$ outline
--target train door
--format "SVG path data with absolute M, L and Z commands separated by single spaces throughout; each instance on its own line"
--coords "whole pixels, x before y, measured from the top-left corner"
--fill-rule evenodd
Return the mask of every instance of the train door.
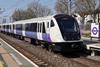
M 51 42 L 50 33 L 50 21 L 48 21 L 50 20 L 46 21 L 46 41 Z
M 23 25 L 22 28 L 22 35 L 25 36 L 25 24 L 21 24 Z
M 50 34 L 50 21 L 47 21 L 47 22 L 46 26 L 47 24 L 46 29 L 46 33 L 49 34 Z
M 40 40 L 42 40 L 42 30 L 43 24 L 42 23 L 38 23 L 37 26 L 37 38 Z
M 13 25 L 14 34 L 16 34 L 16 24 Z

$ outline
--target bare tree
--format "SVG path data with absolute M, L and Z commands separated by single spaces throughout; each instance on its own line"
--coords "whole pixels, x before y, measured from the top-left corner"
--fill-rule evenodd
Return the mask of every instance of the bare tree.
M 19 9 L 17 11 L 16 9 L 12 16 L 13 21 L 24 20 L 27 18 L 26 14 L 27 16 L 27 12 L 25 10 Z
M 28 6 L 28 10 L 31 10 L 34 16 L 36 17 L 40 17 L 47 16 L 52 14 L 52 12 L 50 8 L 41 4 L 40 3 L 39 1 L 35 0 Z
M 55 8 L 57 13 L 63 13 L 68 14 L 73 13 L 74 7 L 73 9 L 75 0 L 57 0 L 56 3 Z
M 80 15 L 85 14 L 83 13 L 88 14 L 93 14 L 94 10 L 95 12 L 96 1 L 94 0 L 76 0 L 75 4 L 76 6 L 76 12 L 80 13 Z
M 15 10 L 15 11 L 12 16 L 13 21 L 17 21 L 20 20 L 20 11 L 19 10 Z
M 56 4 L 55 8 L 57 13 L 62 13 L 69 14 L 68 5 L 68 0 L 57 0 L 56 3 Z
M 16 10 L 15 11 L 12 16 L 13 20 L 15 21 L 28 19 L 32 18 L 41 17 L 45 16 L 52 15 L 52 13 L 51 9 L 46 6 L 45 6 L 40 3 L 39 4 L 39 0 L 35 0 L 30 4 L 29 4 L 28 8 L 25 10 L 20 9 Z
M 55 8 L 57 13 L 66 13 L 66 14 L 69 14 L 70 11 L 73 14 L 73 13 L 78 13 L 82 17 L 82 21 L 81 21 L 82 25 L 84 25 L 84 20 L 85 20 L 86 15 L 90 14 L 91 16 L 93 16 L 94 19 L 95 20 L 95 17 L 96 17 L 96 13 L 95 13 L 96 11 L 95 10 L 96 10 L 96 0 L 58 0 L 56 2 Z M 69 8 L 71 8 L 69 9 Z M 95 21 L 94 22 L 95 22 Z
M 96 1 L 97 0 L 76 0 L 75 5 L 76 5 L 76 9 L 75 12 L 79 14 L 80 14 L 81 18 L 82 16 L 82 21 L 81 22 L 83 27 L 84 23 L 84 22 L 86 15 L 90 15 L 89 14 L 94 17 L 94 21 L 96 16 L 95 14 L 94 11 L 95 13 Z

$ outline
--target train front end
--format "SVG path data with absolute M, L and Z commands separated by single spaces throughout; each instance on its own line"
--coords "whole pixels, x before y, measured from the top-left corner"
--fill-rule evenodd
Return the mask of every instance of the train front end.
M 76 20 L 76 19 L 71 16 L 67 15 L 63 14 L 65 15 L 57 15 L 54 17 L 58 25 L 59 29 L 60 30 L 63 41 L 59 43 L 55 43 L 57 44 L 55 48 L 55 49 L 58 48 L 62 51 L 77 51 L 84 50 L 85 49 L 85 45 L 84 45 L 82 40 L 81 39 L 80 29 L 78 24 Z

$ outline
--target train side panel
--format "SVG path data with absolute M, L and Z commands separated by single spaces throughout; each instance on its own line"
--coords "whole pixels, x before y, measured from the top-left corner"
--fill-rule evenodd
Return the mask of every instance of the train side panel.
M 64 42 L 64 41 L 61 34 L 60 30 L 57 23 L 55 19 L 53 17 L 50 27 L 50 31 L 49 34 L 50 32 L 50 37 L 53 43 L 54 42 Z

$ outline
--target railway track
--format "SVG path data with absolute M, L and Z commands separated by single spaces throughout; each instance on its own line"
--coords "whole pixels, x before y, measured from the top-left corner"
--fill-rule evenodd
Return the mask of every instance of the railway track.
M 100 67 L 100 62 L 90 59 L 89 59 L 85 57 L 79 57 L 81 58 L 77 58 L 71 59 L 77 62 L 79 62 L 85 65 L 85 64 L 89 67 Z
M 60 54 L 56 54 L 51 52 L 49 52 L 46 50 L 38 46 L 35 46 L 31 44 L 28 42 L 23 41 L 16 39 L 12 37 L 10 37 L 6 35 L 0 33 L 0 37 L 3 39 L 12 46 L 26 56 L 32 61 L 38 65 L 40 67 L 100 67 L 100 62 L 89 59 L 85 57 L 81 57 L 73 58 L 64 57 L 64 56 Z

